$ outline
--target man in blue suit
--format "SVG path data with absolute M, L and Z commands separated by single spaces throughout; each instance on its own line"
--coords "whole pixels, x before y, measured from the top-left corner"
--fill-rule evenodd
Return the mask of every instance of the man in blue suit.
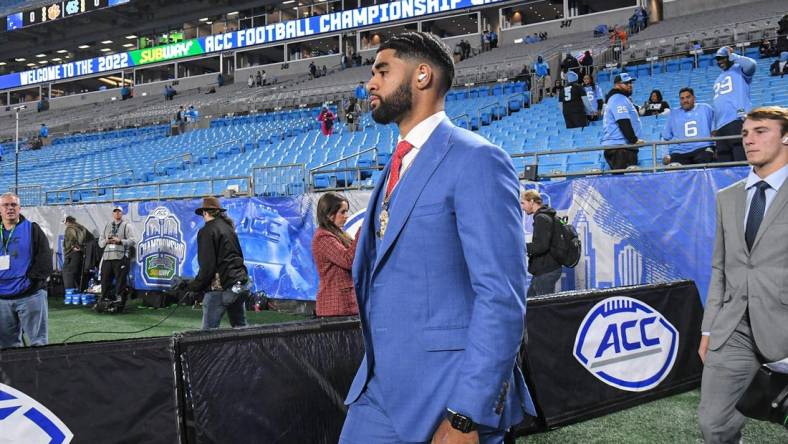
M 406 33 L 395 36 L 379 47 L 368 86 L 373 119 L 380 124 L 397 123 L 400 134 L 398 145 L 371 197 L 359 239 L 353 269 L 366 353 L 345 402 L 350 405 L 339 443 L 347 444 L 406 443 L 416 442 L 455 443 L 501 443 L 507 428 L 521 421 L 525 414 L 535 415 L 533 403 L 515 361 L 524 331 L 526 258 L 518 180 L 509 155 L 476 134 L 454 126 L 444 112 L 444 98 L 453 81 L 454 67 L 449 50 L 435 35 L 425 33 Z

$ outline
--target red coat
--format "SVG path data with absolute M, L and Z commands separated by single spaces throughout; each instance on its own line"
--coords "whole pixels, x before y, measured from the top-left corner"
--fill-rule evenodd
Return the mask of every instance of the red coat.
M 317 120 L 321 122 L 321 128 L 322 134 L 326 136 L 333 134 L 333 130 L 336 123 L 336 116 L 329 110 L 324 113 L 322 111 L 318 116 Z M 327 122 L 329 119 L 332 123 L 330 127 L 327 126 Z
M 316 312 L 318 316 L 345 316 L 358 314 L 358 308 L 352 276 L 352 269 L 357 239 L 348 248 L 332 233 L 322 228 L 317 228 L 312 241 L 312 254 L 317 267 L 319 278 L 319 286 L 317 297 Z

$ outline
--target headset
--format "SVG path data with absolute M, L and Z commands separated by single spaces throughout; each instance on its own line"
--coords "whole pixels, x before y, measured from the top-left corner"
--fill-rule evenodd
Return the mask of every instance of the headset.
M 786 137 L 783 137 L 782 142 L 784 144 L 788 144 L 788 136 L 784 136 Z

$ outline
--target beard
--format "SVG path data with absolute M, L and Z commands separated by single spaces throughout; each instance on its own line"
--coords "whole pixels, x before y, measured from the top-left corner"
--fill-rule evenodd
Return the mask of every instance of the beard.
M 410 84 L 405 80 L 389 97 L 385 98 L 378 96 L 378 105 L 372 110 L 372 117 L 375 122 L 379 124 L 388 124 L 394 122 L 398 122 L 402 120 L 406 113 L 410 111 L 412 107 L 412 92 Z

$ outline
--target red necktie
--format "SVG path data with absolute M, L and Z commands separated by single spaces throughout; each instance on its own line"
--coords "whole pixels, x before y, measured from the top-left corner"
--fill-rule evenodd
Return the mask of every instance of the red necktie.
M 397 144 L 393 157 L 392 155 L 390 174 L 386 190 L 385 197 L 389 197 L 392 191 L 396 185 L 400 177 L 400 169 L 402 165 L 403 158 L 415 147 L 404 139 Z

